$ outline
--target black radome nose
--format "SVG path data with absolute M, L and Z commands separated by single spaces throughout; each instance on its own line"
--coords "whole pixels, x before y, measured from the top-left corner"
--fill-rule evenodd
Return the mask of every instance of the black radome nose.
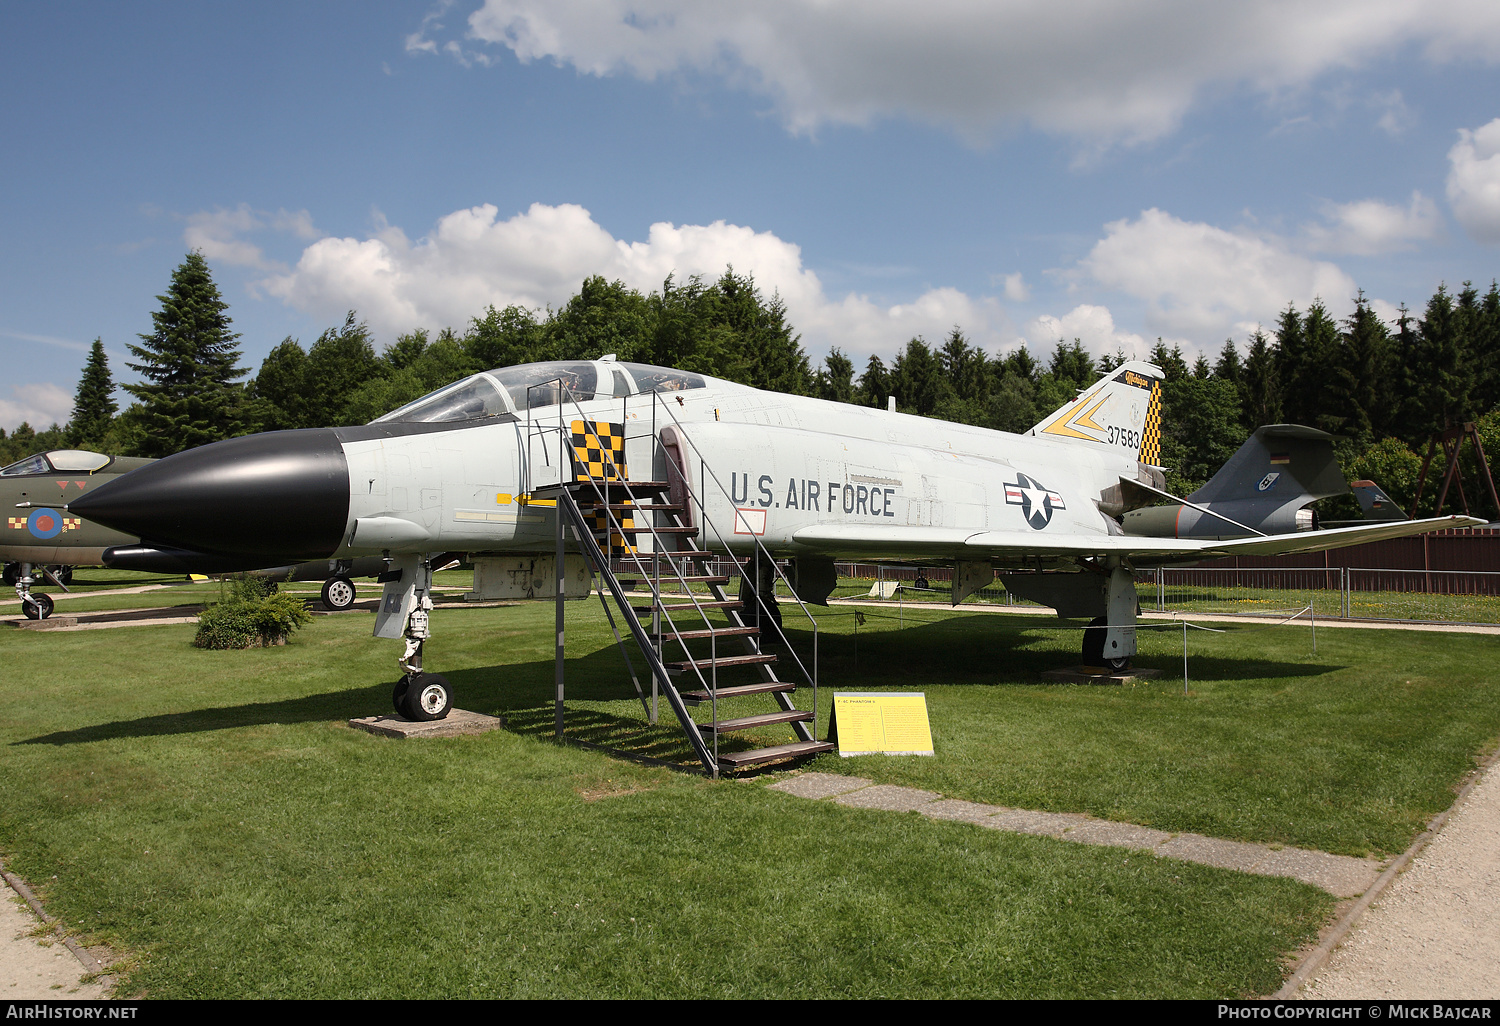
M 339 547 L 348 518 L 349 500 L 348 466 L 341 446 L 332 429 L 306 429 L 265 433 L 221 441 L 170 456 L 116 478 L 69 504 L 69 512 L 143 539 L 204 553 L 312 560 L 328 556 Z

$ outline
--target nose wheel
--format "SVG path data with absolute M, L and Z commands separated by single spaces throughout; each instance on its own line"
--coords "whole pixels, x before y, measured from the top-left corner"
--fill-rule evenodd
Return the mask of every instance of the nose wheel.
M 52 615 L 54 608 L 54 602 L 50 595 L 42 593 L 24 595 L 22 604 L 24 614 L 28 619 L 39 620 L 46 619 Z
M 396 682 L 393 691 L 393 704 L 398 715 L 412 721 L 425 722 L 444 719 L 452 707 L 451 689 L 447 679 L 438 674 L 418 673 L 406 675 Z

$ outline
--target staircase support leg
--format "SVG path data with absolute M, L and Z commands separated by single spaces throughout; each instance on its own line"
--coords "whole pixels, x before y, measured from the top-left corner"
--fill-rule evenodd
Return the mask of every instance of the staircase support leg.
M 563 513 L 560 501 L 556 511 L 556 567 L 555 632 L 556 639 L 555 660 L 555 737 L 560 740 L 564 735 L 564 665 L 565 643 L 565 580 L 564 523 Z

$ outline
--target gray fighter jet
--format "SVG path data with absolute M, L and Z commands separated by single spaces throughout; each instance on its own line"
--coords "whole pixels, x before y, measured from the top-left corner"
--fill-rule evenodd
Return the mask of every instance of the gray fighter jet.
M 1085 640 L 1085 663 L 1122 667 L 1135 651 L 1136 592 L 1131 569 L 1238 554 L 1305 552 L 1477 523 L 1465 516 L 1233 540 L 1127 535 L 1118 519 L 1160 491 L 1161 371 L 1148 363 L 1127 362 L 1023 436 L 756 389 L 699 374 L 605 359 L 507 367 L 465 378 L 362 427 L 284 431 L 232 439 L 171 456 L 71 501 L 69 511 L 168 546 L 253 566 L 282 555 L 307 560 L 379 556 L 390 560 L 375 635 L 407 639 L 397 710 L 419 719 L 445 715 L 451 701 L 445 680 L 420 668 L 433 553 L 465 552 L 475 559 L 529 559 L 536 579 L 563 548 L 586 555 L 638 640 L 645 639 L 613 570 L 621 558 L 670 566 L 678 581 L 722 586 L 705 565 L 714 555 L 748 558 L 740 602 L 722 600 L 730 621 L 689 634 L 718 637 L 753 631 L 756 611 L 770 614 L 768 574 L 784 580 L 798 601 L 824 602 L 834 586 L 833 559 L 948 561 L 955 566 L 954 603 L 991 581 L 997 569 L 1046 581 L 1060 613 L 1096 620 Z M 691 738 L 734 726 L 690 724 L 673 694 L 668 695 Z M 666 667 L 695 674 L 708 657 L 696 656 Z M 790 559 L 794 573 L 780 575 L 775 560 Z M 783 708 L 780 722 L 811 717 Z M 745 659 L 770 659 L 753 643 Z
M 1170 504 L 1133 510 L 1124 514 L 1122 524 L 1127 533 L 1155 537 L 1223 539 L 1314 530 L 1318 526 L 1312 502 L 1350 492 L 1332 448 L 1333 435 L 1302 425 L 1279 424 L 1259 427 L 1207 484 L 1180 500 L 1166 496 Z

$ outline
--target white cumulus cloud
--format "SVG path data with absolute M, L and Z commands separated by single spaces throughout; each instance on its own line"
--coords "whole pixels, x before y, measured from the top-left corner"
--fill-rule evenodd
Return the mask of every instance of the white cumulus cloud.
M 274 212 L 256 211 L 243 201 L 237 207 L 200 211 L 187 215 L 183 238 L 189 249 L 200 250 L 207 259 L 214 262 L 263 270 L 282 269 L 282 265 L 265 257 L 261 247 L 243 238 L 244 234 L 269 230 L 289 234 L 304 240 L 319 236 L 306 209 L 294 212 L 281 209 Z
M 259 288 L 304 312 L 333 319 L 354 308 L 379 333 L 389 335 L 417 328 L 461 327 L 488 306 L 516 305 L 536 309 L 565 302 L 587 276 L 600 275 L 646 292 L 660 288 L 667 276 L 716 278 L 728 267 L 753 276 L 764 294 L 779 293 L 804 346 L 816 360 L 832 345 L 857 354 L 891 354 L 915 334 L 938 339 L 957 323 L 974 342 L 988 346 L 1008 340 L 1006 315 L 995 299 L 970 296 L 954 288 L 931 288 L 907 303 L 880 303 L 860 293 L 828 296 L 817 274 L 803 264 L 800 247 L 769 233 L 720 221 L 705 225 L 653 224 L 643 241 L 616 240 L 580 205 L 537 203 L 505 220 L 491 203 L 444 215 L 428 235 L 413 241 L 400 228 L 384 225 L 368 238 L 323 237 L 305 248 L 295 267 L 259 281 Z
M 1409 206 L 1403 207 L 1373 199 L 1326 205 L 1323 212 L 1327 223 L 1309 226 L 1306 231 L 1310 245 L 1318 252 L 1375 255 L 1410 248 L 1419 243 L 1436 239 L 1442 235 L 1443 223 L 1435 202 L 1414 190 Z
M 1184 221 L 1153 207 L 1135 219 L 1107 223 L 1104 236 L 1080 263 L 1079 270 L 1099 284 L 1147 302 L 1147 324 L 1155 331 L 1165 331 L 1203 340 L 1248 334 L 1259 323 L 1269 323 L 1290 302 L 1302 307 L 1319 297 L 1330 310 L 1340 314 L 1351 307 L 1356 288 L 1354 281 L 1335 264 L 1302 257 L 1277 239 L 1227 230 L 1205 223 Z
M 828 3 L 821 0 L 757 0 L 732 5 L 710 0 L 488 0 L 468 18 L 468 40 L 507 47 L 522 61 L 547 60 L 593 75 L 626 74 L 647 80 L 680 73 L 709 74 L 771 98 L 792 130 L 809 130 L 826 123 L 863 124 L 882 116 L 901 116 L 949 126 L 971 135 L 1016 122 L 1106 143 L 1156 138 L 1172 130 L 1200 95 L 1241 86 L 1269 94 L 1303 86 L 1329 70 L 1353 68 L 1415 44 L 1429 60 L 1500 59 L 1500 6 L 1489 0 L 1329 0 L 1314 4 L 1288 0 L 1209 4 L 1188 0 L 1026 0 Z M 471 64 L 474 52 L 453 42 L 440 46 L 431 36 L 441 29 L 433 14 L 406 43 L 411 53 L 445 51 Z
M 70 417 L 74 399 L 73 394 L 53 383 L 11 384 L 9 398 L 0 398 L 0 427 L 11 432 L 24 421 L 37 431 L 44 430 L 54 424 L 65 424 Z
M 1147 358 L 1151 344 L 1140 334 L 1117 329 L 1111 312 L 1106 306 L 1082 304 L 1060 317 L 1043 315 L 1032 320 L 1025 326 L 1025 335 L 1032 348 L 1039 353 L 1048 353 L 1054 344 L 1078 339 L 1087 351 L 1097 354 L 1113 354 L 1120 351 L 1130 358 Z
M 1449 151 L 1450 171 L 1447 181 L 1447 197 L 1455 217 L 1469 235 L 1477 241 L 1489 243 L 1500 242 L 1500 117 L 1474 130 L 1460 129 L 1458 143 Z

